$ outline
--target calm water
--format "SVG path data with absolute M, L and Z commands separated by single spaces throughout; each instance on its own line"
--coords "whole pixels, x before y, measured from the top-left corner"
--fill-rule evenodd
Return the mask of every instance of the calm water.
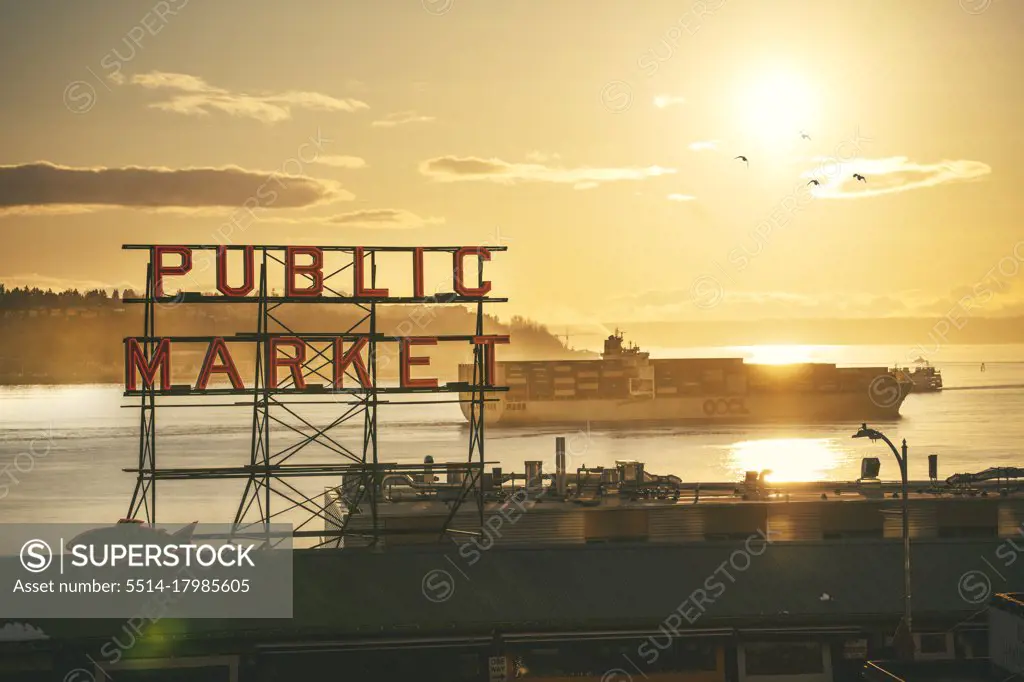
M 134 466 L 138 449 L 139 414 L 134 402 L 122 398 L 118 386 L 0 387 L 0 467 L 10 464 L 0 482 L 0 522 L 110 522 L 126 514 L 135 478 L 121 469 Z M 857 479 L 861 457 L 873 455 L 882 459 L 882 478 L 898 478 L 896 465 L 884 444 L 850 439 L 857 422 L 833 425 L 708 428 L 657 428 L 629 431 L 587 429 L 489 429 L 486 443 L 487 461 L 522 473 L 524 459 L 543 460 L 546 472 L 554 469 L 554 436 L 568 436 L 568 467 L 610 465 L 617 459 L 640 459 L 652 473 L 673 473 L 689 481 L 737 481 L 746 470 L 771 469 L 775 480 Z M 928 395 L 911 395 L 904 404 L 900 421 L 871 424 L 895 440 L 906 437 L 910 448 L 912 478 L 927 478 L 927 453 L 939 453 L 940 477 L 997 465 L 1024 465 L 1024 388 L 984 388 L 1009 384 L 1024 387 L 1024 346 L 947 346 L 929 357 L 943 372 L 946 388 L 969 388 Z M 248 463 L 252 408 L 241 405 L 162 409 L 158 414 L 158 463 L 168 467 L 231 466 Z M 465 461 L 469 433 L 457 404 L 385 405 L 379 409 L 381 461 L 414 463 L 431 454 L 437 461 Z M 817 346 L 713 349 L 652 349 L 653 357 L 740 355 L 758 361 L 816 360 L 849 365 L 890 365 L 907 357 L 908 348 L 872 346 Z M 244 482 L 160 482 L 159 522 L 229 522 L 233 517 Z M 337 404 L 306 405 L 300 413 L 318 427 L 326 426 L 345 408 Z M 337 442 L 355 451 L 361 446 L 362 419 L 332 431 Z M 292 458 L 292 462 L 339 462 L 341 457 L 325 449 L 309 447 Z M 331 483 L 328 479 L 290 479 L 300 490 L 313 495 Z M 291 444 L 285 428 L 277 429 L 272 450 Z M 279 520 L 295 520 L 300 517 L 286 513 Z

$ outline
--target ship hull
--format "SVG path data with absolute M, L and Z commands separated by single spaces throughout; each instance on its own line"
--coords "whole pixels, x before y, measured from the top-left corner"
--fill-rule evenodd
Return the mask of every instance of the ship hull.
M 793 423 L 846 421 L 863 422 L 882 419 L 898 419 L 900 407 L 906 396 L 902 395 L 894 401 L 873 401 L 868 391 L 853 393 L 799 393 L 779 395 L 701 396 L 616 399 L 511 401 L 501 394 L 485 404 L 484 417 L 489 425 L 522 426 L 544 424 L 575 424 L 586 423 L 607 425 L 748 423 L 789 422 Z M 461 394 L 463 414 L 470 419 L 471 394 Z

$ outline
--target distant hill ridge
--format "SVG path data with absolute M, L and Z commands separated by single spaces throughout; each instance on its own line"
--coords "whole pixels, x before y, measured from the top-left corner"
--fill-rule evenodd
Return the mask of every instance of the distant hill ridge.
M 29 383 L 120 383 L 123 379 L 123 338 L 143 335 L 143 304 L 122 303 L 122 298 L 135 296 L 130 290 L 111 294 L 102 290 L 57 292 L 25 288 L 7 289 L 0 283 L 0 384 Z M 158 336 L 214 336 L 256 331 L 256 307 L 252 304 L 161 304 L 156 311 L 156 332 Z M 377 326 L 383 334 L 398 336 L 466 335 L 475 332 L 475 314 L 467 305 L 379 305 Z M 509 334 L 512 344 L 498 347 L 499 360 L 587 358 L 592 354 L 570 351 L 542 324 L 517 316 L 505 323 L 492 316 L 485 317 L 485 334 Z M 355 326 L 366 313 L 354 306 L 327 304 L 307 304 L 279 307 L 274 314 L 296 332 L 343 332 Z M 457 364 L 471 360 L 472 345 L 448 342 L 416 353 L 431 357 L 430 369 L 423 375 L 448 380 L 457 379 Z M 186 374 L 197 370 L 207 347 L 197 342 L 175 352 L 172 369 Z M 252 372 L 252 346 L 234 346 L 231 351 L 243 376 Z M 397 376 L 398 362 L 382 363 L 381 377 Z M 396 354 L 394 349 L 382 348 L 380 352 Z
M 1024 317 L 992 317 L 970 316 L 961 313 L 949 316 L 893 318 L 763 319 L 736 321 L 701 320 L 672 322 L 627 322 L 628 338 L 644 345 L 666 347 L 777 344 L 825 345 L 919 345 L 927 349 L 950 344 L 1011 344 L 1024 343 Z

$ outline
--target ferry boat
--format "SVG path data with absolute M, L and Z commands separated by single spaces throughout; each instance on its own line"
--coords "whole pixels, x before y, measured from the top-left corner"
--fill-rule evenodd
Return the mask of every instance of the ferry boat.
M 931 392 L 940 391 L 943 387 L 941 371 L 933 366 L 925 360 L 919 358 L 915 362 L 918 366 L 911 371 L 905 368 L 903 370 L 907 375 L 913 384 L 913 390 L 916 392 Z
M 485 416 L 489 424 L 510 425 L 562 424 L 588 422 L 595 424 L 765 422 L 859 421 L 898 418 L 900 407 L 915 385 L 905 372 L 884 367 L 844 367 L 823 363 L 764 365 L 745 363 L 742 358 L 653 359 L 633 343 L 627 346 L 619 330 L 605 340 L 601 360 L 529 361 L 497 361 L 493 384 L 510 388 L 485 404 Z M 473 365 L 465 364 L 459 367 L 459 380 L 468 386 L 473 380 Z M 460 393 L 462 411 L 469 420 L 472 396 L 468 390 Z

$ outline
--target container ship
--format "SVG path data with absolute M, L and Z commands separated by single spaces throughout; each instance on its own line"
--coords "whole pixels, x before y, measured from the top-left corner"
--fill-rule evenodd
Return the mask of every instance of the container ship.
M 626 345 L 620 330 L 606 338 L 601 360 L 531 361 L 497 361 L 493 383 L 510 389 L 484 404 L 488 424 L 507 425 L 568 424 L 587 422 L 594 424 L 683 423 L 859 421 L 897 418 L 903 401 L 915 385 L 905 372 L 884 367 L 843 367 L 822 363 L 772 365 L 746 364 L 742 358 L 653 359 L 634 344 Z M 459 381 L 472 384 L 474 366 L 466 363 L 459 368 Z M 462 411 L 469 420 L 471 393 L 460 394 Z

